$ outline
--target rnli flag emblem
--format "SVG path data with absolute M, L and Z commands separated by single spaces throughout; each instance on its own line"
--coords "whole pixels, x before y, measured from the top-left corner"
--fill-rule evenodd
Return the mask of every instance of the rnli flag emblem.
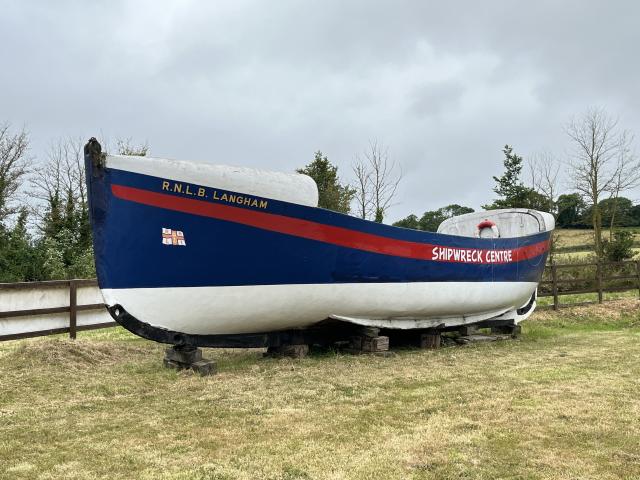
M 165 245 L 169 245 L 186 246 L 185 238 L 183 232 L 166 228 L 162 228 L 162 243 Z

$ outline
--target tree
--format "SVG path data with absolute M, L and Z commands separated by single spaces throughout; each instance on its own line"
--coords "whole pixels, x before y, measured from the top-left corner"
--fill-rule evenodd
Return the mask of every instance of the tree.
M 413 213 L 407 217 L 396 222 L 393 225 L 398 227 L 409 228 L 418 230 L 435 232 L 443 221 L 452 217 L 475 212 L 472 208 L 461 206 L 456 204 L 452 204 L 433 211 L 426 211 L 419 220 Z
M 371 184 L 371 174 L 366 164 L 358 160 L 357 163 L 352 164 L 352 170 L 356 178 L 356 182 L 353 187 L 354 197 L 356 204 L 356 212 L 359 217 L 363 219 L 371 218 L 373 210 L 372 199 L 370 194 Z
M 456 204 L 452 204 L 438 209 L 443 212 L 443 213 L 446 218 L 450 218 L 456 216 L 458 216 L 474 212 L 474 209 L 469 207 L 463 206 Z
M 640 226 L 640 204 L 636 205 L 635 205 L 630 209 L 629 213 L 630 219 L 630 225 L 628 226 Z
M 393 223 L 393 226 L 417 230 L 421 230 L 419 221 L 418 217 L 414 214 L 410 214 L 410 215 L 400 220 Z
M 85 243 L 89 243 L 87 236 L 90 231 L 88 223 L 88 204 L 84 165 L 83 142 L 81 138 L 70 138 L 59 139 L 51 144 L 46 154 L 46 162 L 35 169 L 31 178 L 32 196 L 44 204 L 44 208 L 37 209 L 36 214 L 41 219 L 40 224 L 41 230 L 46 236 L 52 233 L 46 229 L 51 228 L 55 230 L 73 225 L 72 216 L 87 222 L 80 229 L 85 238 Z
M 586 204 L 579 193 L 573 193 L 569 194 L 564 194 L 559 196 L 556 203 L 557 213 L 556 223 L 558 227 L 566 228 L 580 226 L 586 209 Z
M 12 133 L 9 124 L 2 124 L 0 128 L 0 282 L 31 280 L 34 271 L 32 258 L 33 250 L 29 233 L 26 226 L 28 215 L 26 208 L 20 205 L 19 199 L 23 184 L 31 166 L 32 160 L 27 155 L 29 144 L 28 135 L 24 129 L 16 133 Z M 15 220 L 12 226 L 8 225 L 8 219 Z
M 428 211 L 424 213 L 420 220 L 420 230 L 429 231 L 435 232 L 443 221 L 452 217 L 475 212 L 472 208 L 461 206 L 456 204 L 452 204 L 433 211 Z
M 61 138 L 51 144 L 46 154 L 46 161 L 35 169 L 31 177 L 32 196 L 38 203 L 34 210 L 40 237 L 33 243 L 41 277 L 48 279 L 54 279 L 78 277 L 89 277 L 95 275 L 93 256 L 92 235 L 89 215 L 84 163 L 84 142 L 82 138 Z M 149 149 L 148 143 L 137 145 L 129 139 L 117 140 L 117 152 L 122 155 L 146 155 Z
M 609 241 L 614 243 L 614 229 L 616 225 L 616 215 L 620 201 L 624 200 L 620 196 L 621 192 L 635 187 L 640 184 L 640 161 L 636 161 L 632 152 L 631 147 L 634 137 L 624 130 L 620 135 L 618 156 L 616 170 L 613 182 L 608 191 L 610 195 L 609 214 L 608 220 L 603 218 L 603 222 L 608 223 L 610 227 L 609 234 Z
M 65 278 L 94 276 L 94 272 L 91 230 L 89 219 L 87 191 L 85 181 L 83 146 L 82 139 L 66 138 L 52 143 L 47 154 L 47 162 L 36 169 L 31 180 L 33 197 L 39 200 L 40 204 L 36 210 L 40 237 L 36 243 L 36 247 L 41 253 L 43 274 L 47 278 Z
M 494 181 L 498 184 L 493 189 L 501 198 L 496 200 L 490 205 L 482 207 L 486 209 L 508 208 L 515 207 L 513 203 L 523 196 L 524 186 L 519 179 L 522 169 L 522 158 L 514 153 L 512 146 L 505 145 L 503 152 L 505 156 L 503 163 L 506 172 L 500 177 L 493 176 Z
M 551 209 L 547 210 L 552 213 L 557 213 L 556 197 L 558 192 L 557 184 L 561 163 L 549 152 L 543 152 L 533 155 L 528 162 L 531 185 L 531 189 L 543 196 L 546 204 Z
M 493 191 L 500 196 L 491 204 L 482 207 L 487 210 L 509 208 L 528 208 L 537 210 L 548 211 L 552 210 L 552 205 L 545 195 L 537 192 L 531 188 L 527 187 L 521 182 L 520 177 L 523 166 L 523 161 L 522 157 L 514 153 L 512 146 L 506 145 L 503 150 L 505 157 L 503 162 L 505 169 L 504 174 L 500 177 L 493 176 L 493 179 L 497 184 Z
M 18 212 L 20 208 L 15 202 L 17 196 L 25 176 L 28 172 L 31 164 L 31 160 L 27 155 L 29 144 L 28 135 L 24 129 L 16 133 L 10 132 L 10 124 L 6 123 L 0 126 L 0 224 L 6 221 L 8 217 Z
M 116 150 L 119 155 L 134 156 L 147 156 L 149 149 L 148 141 L 140 144 L 134 143 L 131 137 L 129 137 L 124 139 L 120 138 L 116 140 Z
M 437 230 L 438 227 L 446 218 L 441 209 L 433 211 L 425 211 L 419 221 L 420 230 L 433 232 Z
M 0 281 L 22 281 L 95 276 L 84 167 L 83 140 L 71 138 L 61 139 L 51 144 L 47 152 L 45 161 L 35 168 L 27 155 L 29 143 L 26 132 L 12 133 L 8 125 L 0 126 Z M 127 139 L 117 141 L 117 152 L 124 155 L 146 155 L 149 148 L 147 144 L 136 145 Z M 30 197 L 33 201 L 29 206 L 19 201 L 24 181 L 28 179 L 31 186 Z M 35 217 L 37 232 L 36 237 L 26 223 Z M 12 226 L 7 225 L 6 219 L 11 217 Z
M 315 181 L 318 188 L 319 197 L 318 206 L 327 209 L 347 214 L 350 212 L 350 204 L 354 195 L 354 191 L 350 186 L 341 184 L 338 175 L 338 167 L 331 164 L 327 157 L 323 155 L 321 151 L 317 151 L 314 155 L 314 160 L 303 168 L 296 172 L 308 175 Z
M 37 254 L 26 226 L 27 222 L 28 213 L 26 208 L 22 208 L 19 212 L 14 226 L 10 230 L 0 225 L 0 282 L 9 282 L 39 280 L 40 273 L 36 256 Z
M 358 213 L 361 218 L 375 220 L 378 224 L 382 222 L 395 197 L 398 186 L 402 178 L 402 172 L 400 166 L 389 158 L 388 148 L 374 140 L 369 142 L 369 147 L 364 153 L 364 158 L 357 156 L 352 168 L 356 178 L 356 185 L 353 190 L 358 206 Z
M 526 208 L 546 212 L 552 213 L 555 209 L 554 203 L 546 195 L 535 190 L 527 187 L 523 194 L 521 201 L 518 204 L 522 206 L 519 208 Z
M 623 197 L 612 197 L 599 201 L 599 207 L 603 224 L 610 225 L 611 230 L 612 229 L 617 226 L 633 226 L 633 218 L 630 216 L 634 205 L 630 199 Z M 614 238 L 610 235 L 610 241 Z
M 633 244 L 633 236 L 632 232 L 625 230 L 616 231 L 612 240 L 604 241 L 603 244 L 603 251 L 606 258 L 610 261 L 617 262 L 632 258 L 634 257 Z
M 625 187 L 625 183 L 616 185 L 620 179 L 623 171 L 627 171 L 632 165 L 625 153 L 629 151 L 632 138 L 626 131 L 620 131 L 618 127 L 618 121 L 609 116 L 603 109 L 591 108 L 580 117 L 572 119 L 566 127 L 566 132 L 573 145 L 573 152 L 570 162 L 570 171 L 575 187 L 583 196 L 591 207 L 591 221 L 594 231 L 595 252 L 600 258 L 603 254 L 602 241 L 602 220 L 599 203 L 603 194 L 617 190 L 619 194 Z

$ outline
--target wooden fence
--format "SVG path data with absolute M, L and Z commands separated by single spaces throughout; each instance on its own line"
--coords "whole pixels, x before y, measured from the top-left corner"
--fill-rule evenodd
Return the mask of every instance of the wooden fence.
M 560 296 L 590 293 L 597 294 L 598 303 L 602 303 L 604 293 L 637 290 L 640 297 L 640 261 L 558 264 L 546 266 L 538 291 L 538 297 L 553 297 L 553 303 L 550 307 L 556 310 L 564 306 L 576 305 L 576 303 L 560 303 Z M 68 333 L 70 338 L 76 338 L 77 331 L 111 327 L 117 324 L 111 321 L 78 325 L 77 319 L 78 313 L 94 310 L 104 310 L 105 305 L 101 303 L 78 304 L 77 295 L 79 287 L 97 287 L 96 279 L 75 279 L 68 280 L 10 283 L 0 283 L 0 293 L 11 291 L 68 288 L 69 292 L 67 305 L 50 307 L 25 309 L 12 309 L 4 310 L 4 306 L 0 304 L 0 320 L 52 315 L 68 313 L 68 326 L 58 328 L 36 329 L 5 335 L 0 334 L 0 341 L 64 333 Z M 578 302 L 582 304 L 589 302 Z
M 586 263 L 554 264 L 546 266 L 543 278 L 539 285 L 538 292 L 538 297 L 553 297 L 552 309 L 556 310 L 561 307 L 593 302 L 584 302 L 560 303 L 560 297 L 566 295 L 572 295 L 592 293 L 597 295 L 597 303 L 602 303 L 604 293 L 637 290 L 640 298 L 640 261 L 622 261 L 620 262 L 604 262 Z
M 45 292 L 51 289 L 68 288 L 68 301 L 66 305 L 50 306 L 40 308 L 18 309 L 6 309 L 5 305 L 0 305 L 0 323 L 4 320 L 24 318 L 27 324 L 28 317 L 39 318 L 68 313 L 68 326 L 59 328 L 33 329 L 25 328 L 24 332 L 0 335 L 0 341 L 57 334 L 68 333 L 70 338 L 76 338 L 77 331 L 116 326 L 115 322 L 103 322 L 78 325 L 78 313 L 96 310 L 105 310 L 105 303 L 78 304 L 78 289 L 84 287 L 97 287 L 97 281 L 93 279 L 73 279 L 71 280 L 62 280 L 12 283 L 0 283 L 0 291 L 5 297 L 13 292 Z

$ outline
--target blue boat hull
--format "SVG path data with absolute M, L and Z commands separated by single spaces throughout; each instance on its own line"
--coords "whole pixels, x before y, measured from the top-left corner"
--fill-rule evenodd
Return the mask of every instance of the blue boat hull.
M 92 156 L 87 154 L 87 172 L 98 282 L 108 304 L 152 327 L 192 335 L 206 335 L 265 332 L 274 329 L 303 328 L 329 317 L 358 322 L 370 321 L 409 328 L 444 318 L 482 319 L 498 317 L 527 303 L 543 273 L 551 231 L 515 238 L 471 238 L 416 231 L 384 225 L 321 209 L 222 189 L 216 187 L 97 165 Z M 281 315 L 290 308 L 289 319 L 259 323 L 257 316 Z M 157 308 L 166 301 L 167 316 L 184 318 L 159 318 L 163 312 Z M 185 301 L 182 316 L 171 306 Z M 364 298 L 374 307 L 355 306 Z M 340 310 L 332 311 L 333 298 Z M 197 312 L 189 319 L 189 308 Z

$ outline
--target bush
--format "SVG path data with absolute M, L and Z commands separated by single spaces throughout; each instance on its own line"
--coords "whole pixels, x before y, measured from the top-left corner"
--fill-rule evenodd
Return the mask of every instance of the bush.
M 634 254 L 632 248 L 634 241 L 632 232 L 627 230 L 621 230 L 614 232 L 612 241 L 605 240 L 603 243 L 603 249 L 606 259 L 610 261 L 621 261 L 633 258 Z

